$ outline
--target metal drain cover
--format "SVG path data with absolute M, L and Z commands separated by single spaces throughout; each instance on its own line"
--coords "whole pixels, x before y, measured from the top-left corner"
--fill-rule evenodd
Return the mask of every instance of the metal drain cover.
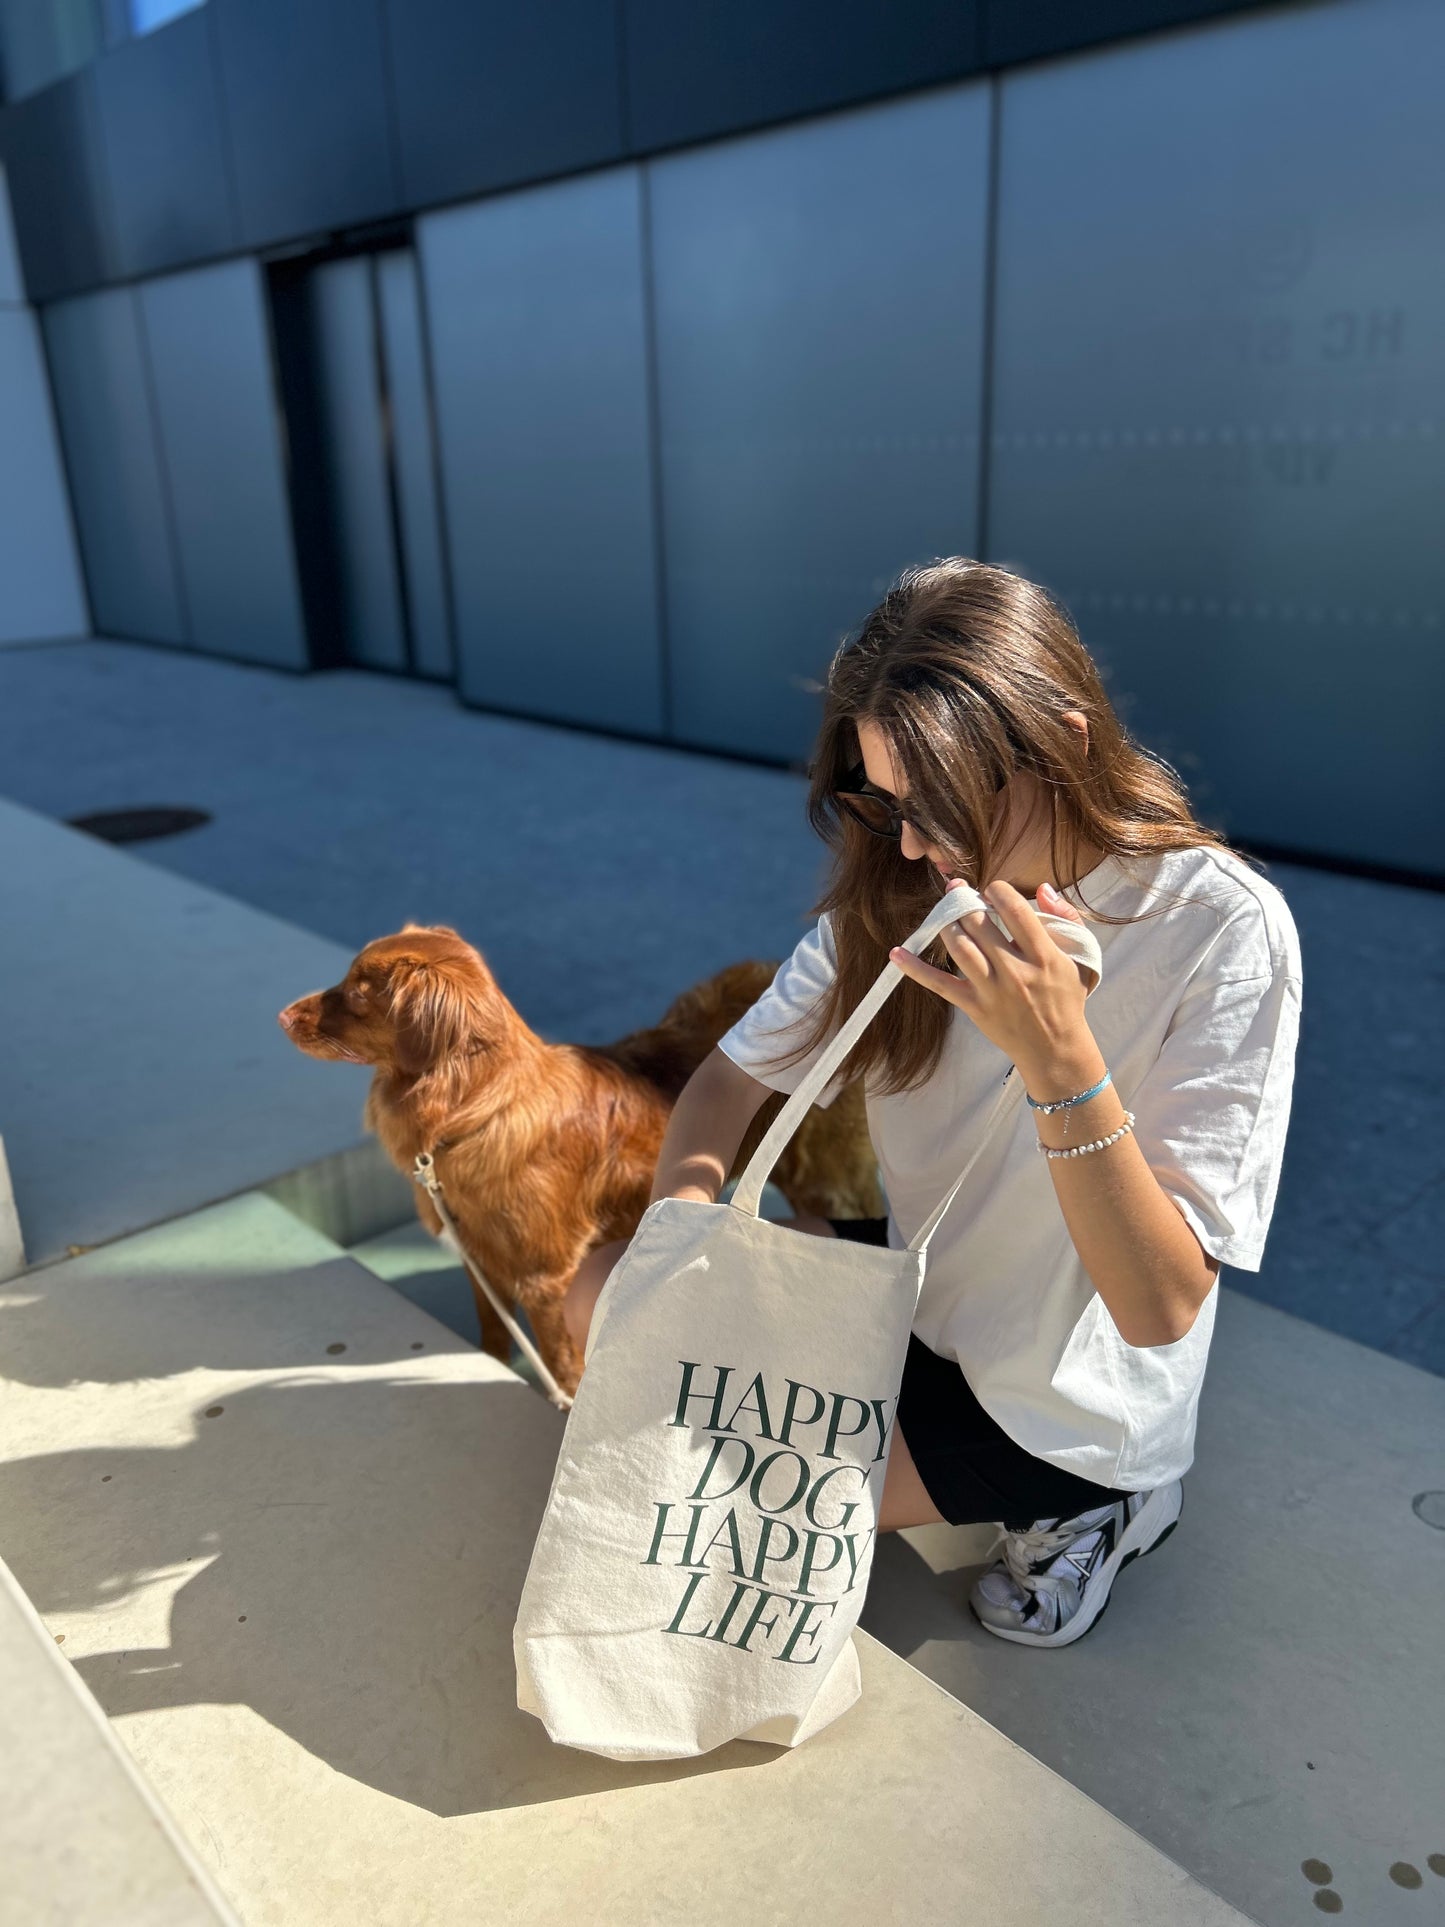
M 68 825 L 113 844 L 126 844 L 161 838 L 200 826 L 211 821 L 211 813 L 197 808 L 160 806 L 103 811 L 78 815 L 67 819 Z

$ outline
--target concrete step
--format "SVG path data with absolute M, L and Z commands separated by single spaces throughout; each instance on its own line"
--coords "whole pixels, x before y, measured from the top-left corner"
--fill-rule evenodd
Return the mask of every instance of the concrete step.
M 529 1387 L 266 1196 L 219 1204 L 0 1286 L 0 1340 L 11 1382 L 0 1410 L 0 1547 L 41 1618 L 239 1915 L 248 1922 L 416 1927 L 462 1920 L 673 1927 L 812 1913 L 833 1919 L 1035 1927 L 1066 1903 L 1071 1927 L 1220 1927 L 1241 1916 L 1145 1841 L 866 1633 L 859 1635 L 865 1696 L 844 1718 L 795 1752 L 737 1742 L 695 1761 L 626 1765 L 556 1746 L 516 1702 L 510 1630 L 562 1437 L 563 1417 Z M 68 1786 L 55 1783 L 46 1797 L 83 1827 Z
M 1338 1896 L 1345 1916 L 1381 1927 L 1445 1920 L 1445 1724 L 1445 1381 L 1225 1289 L 1201 1402 L 1196 1462 L 1184 1481 L 1184 1512 L 1170 1541 L 1120 1575 L 1104 1616 L 1077 1644 L 1035 1652 L 988 1635 L 964 1607 L 992 1528 L 914 1528 L 880 1541 L 861 1622 L 876 1636 L 1248 1914 L 1273 1927 L 1314 1917 L 1313 1896 Z
M 0 1920 L 22 1927 L 113 1927 L 121 1921 L 166 1927 L 237 1927 L 239 1922 L 84 1684 L 4 1562 L 0 1560 L 0 1756 L 7 1764 L 5 1797 L 0 1803 Z

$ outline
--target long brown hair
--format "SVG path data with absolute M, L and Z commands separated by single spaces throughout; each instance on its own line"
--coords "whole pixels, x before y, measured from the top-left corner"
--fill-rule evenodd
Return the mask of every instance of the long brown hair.
M 802 1025 L 803 1040 L 770 1064 L 794 1063 L 835 1032 L 884 969 L 888 949 L 921 922 L 942 892 L 929 864 L 904 858 L 897 842 L 868 833 L 833 796 L 862 762 L 857 723 L 867 720 L 883 733 L 929 839 L 956 856 L 950 872 L 978 886 L 996 875 L 996 785 L 1022 770 L 1033 774 L 1050 801 L 1050 874 L 1055 883 L 1076 884 L 1075 860 L 1090 844 L 1121 860 L 1205 845 L 1249 860 L 1195 818 L 1176 770 L 1135 741 L 1117 715 L 1068 613 L 1043 587 L 1002 567 L 957 556 L 906 569 L 852 637 L 840 643 L 827 670 L 822 723 L 809 765 L 808 821 L 835 853 L 829 880 L 809 913 L 831 912 L 838 970 L 824 994 L 787 1029 Z M 850 1078 L 878 1066 L 880 1095 L 916 1088 L 938 1066 L 954 1008 L 921 983 L 900 982 L 846 1059 Z M 1075 889 L 1083 913 L 1092 921 L 1124 925 L 1144 918 L 1106 915 Z M 942 969 L 952 962 L 940 936 L 919 955 Z M 1062 717 L 1079 711 L 1088 723 L 1087 739 Z

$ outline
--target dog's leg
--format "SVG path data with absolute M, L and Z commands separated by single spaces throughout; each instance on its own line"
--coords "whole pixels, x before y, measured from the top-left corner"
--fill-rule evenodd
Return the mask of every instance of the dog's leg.
M 468 1270 L 467 1274 L 478 1316 L 480 1349 L 505 1363 L 510 1363 L 512 1343 L 511 1335 L 489 1299 L 477 1284 Z M 443 1230 L 442 1221 L 429 1196 L 419 1188 L 414 1199 L 419 1220 L 432 1236 L 439 1238 Z
M 562 1309 L 568 1280 L 543 1280 L 529 1287 L 525 1309 L 538 1349 L 560 1387 L 569 1394 L 575 1394 L 583 1370 L 583 1360 L 566 1326 Z
M 480 1333 L 480 1349 L 505 1363 L 510 1361 L 513 1340 L 510 1333 L 492 1304 L 468 1273 L 478 1314 Z

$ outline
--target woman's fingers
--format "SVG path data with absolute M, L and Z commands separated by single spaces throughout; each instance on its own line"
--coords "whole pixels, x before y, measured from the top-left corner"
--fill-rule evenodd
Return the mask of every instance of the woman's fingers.
M 1068 899 L 1046 883 L 1039 886 L 1039 906 L 1050 914 L 1063 917 L 1080 922 L 1084 921 L 1081 911 Z
M 954 962 L 958 972 L 971 982 L 985 983 L 993 972 L 985 940 L 979 927 L 965 928 L 960 920 L 943 930 L 940 934 L 944 947 Z
M 1019 953 L 1036 964 L 1045 964 L 1059 948 L 1040 919 L 1035 904 L 1005 880 L 999 879 L 988 884 L 983 893 L 1001 916 Z
M 961 1008 L 967 1008 L 967 999 L 971 991 L 971 984 L 966 977 L 942 970 L 925 962 L 914 953 L 897 946 L 888 955 L 901 971 Z
M 989 977 L 988 951 L 992 945 L 1006 942 L 986 910 L 968 910 L 949 924 L 941 935 L 953 955 L 952 944 L 962 938 L 974 945 L 971 959 L 981 977 Z M 947 883 L 950 890 L 964 879 L 951 876 Z

